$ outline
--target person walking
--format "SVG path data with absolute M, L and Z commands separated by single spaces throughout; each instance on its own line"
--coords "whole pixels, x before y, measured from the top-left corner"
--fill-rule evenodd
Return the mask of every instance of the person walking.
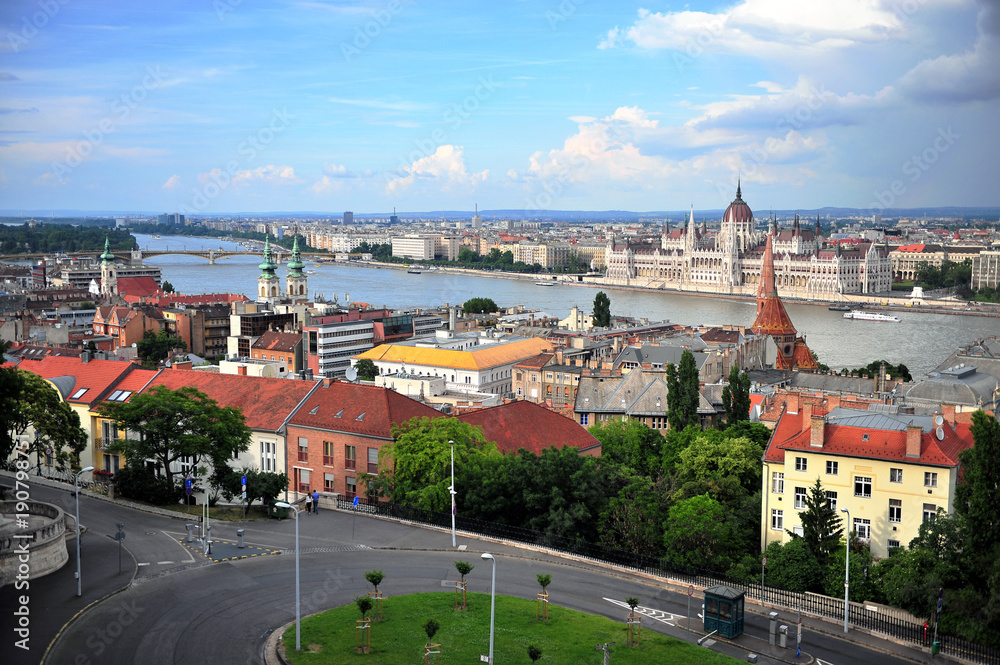
M 313 508 L 313 512 L 318 515 L 318 510 L 319 494 L 317 489 L 312 496 Z
M 310 495 L 306 493 L 305 504 L 305 511 L 308 515 L 312 513 L 312 499 Z

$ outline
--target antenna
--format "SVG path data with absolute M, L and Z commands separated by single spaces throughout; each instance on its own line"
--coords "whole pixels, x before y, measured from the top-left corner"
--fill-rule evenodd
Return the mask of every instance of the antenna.
M 944 432 L 943 428 L 937 426 L 936 431 L 936 437 L 939 441 L 943 441 L 944 437 Z
M 943 425 L 944 420 L 942 415 L 938 414 L 939 415 L 935 415 L 934 420 L 935 426 L 939 428 Z
M 348 367 L 345 372 L 345 376 L 347 380 L 352 382 L 356 380 L 358 376 L 357 371 L 354 367 Z

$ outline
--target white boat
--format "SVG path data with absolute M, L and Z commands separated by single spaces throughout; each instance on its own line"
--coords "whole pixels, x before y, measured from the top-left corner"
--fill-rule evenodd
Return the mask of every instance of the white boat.
M 893 322 L 898 322 L 901 320 L 898 317 L 881 313 L 873 312 L 868 312 L 860 310 L 854 310 L 844 314 L 842 318 L 870 321 Z
M 556 285 L 555 281 L 538 281 L 534 284 L 540 286 L 554 286 Z

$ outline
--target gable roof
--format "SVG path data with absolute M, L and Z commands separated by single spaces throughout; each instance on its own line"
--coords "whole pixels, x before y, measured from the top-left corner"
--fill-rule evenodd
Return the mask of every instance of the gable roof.
M 585 376 L 581 377 L 577 392 L 575 411 L 582 413 L 587 412 L 604 412 L 620 414 L 627 413 L 634 416 L 648 415 L 657 416 L 666 414 L 668 389 L 662 373 L 651 373 L 639 370 L 629 372 L 623 376 Z
M 533 338 L 517 341 L 503 342 L 469 350 L 459 350 L 413 346 L 404 344 L 383 344 L 354 357 L 360 359 L 369 359 L 376 361 L 401 363 L 405 365 L 440 367 L 470 370 L 480 370 L 518 362 L 544 352 L 552 351 L 552 344 L 539 338 Z
M 246 425 L 253 430 L 277 431 L 291 414 L 317 385 L 316 382 L 237 375 L 228 375 L 186 370 L 167 370 L 159 373 L 149 387 L 160 385 L 173 390 L 186 386 L 194 387 L 216 401 L 220 406 L 237 408 L 244 414 Z
M 110 387 L 138 366 L 130 362 L 107 360 L 91 360 L 85 363 L 80 357 L 48 356 L 38 360 L 25 358 L 18 366 L 19 369 L 31 372 L 53 383 L 61 392 L 65 401 L 72 404 L 90 405 L 95 404 Z
M 328 386 L 317 389 L 291 419 L 289 425 L 371 436 L 388 440 L 392 438 L 391 427 L 417 417 L 437 418 L 443 415 L 438 411 L 392 390 L 380 387 L 340 382 L 333 382 Z
M 497 406 L 464 413 L 457 418 L 462 421 L 482 428 L 486 439 L 497 443 L 498 449 L 503 453 L 516 452 L 523 448 L 537 454 L 550 447 L 576 447 L 580 452 L 600 445 L 599 441 L 574 420 L 557 414 L 541 406 L 528 401 L 521 400 Z
M 267 331 L 262 335 L 252 344 L 251 348 L 258 350 L 270 350 L 284 352 L 293 352 L 296 346 L 302 342 L 302 336 L 292 333 L 272 331 Z

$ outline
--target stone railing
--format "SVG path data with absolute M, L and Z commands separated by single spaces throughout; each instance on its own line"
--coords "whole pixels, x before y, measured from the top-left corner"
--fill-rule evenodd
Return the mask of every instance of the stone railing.
M 55 571 L 62 567 L 69 559 L 66 543 L 66 515 L 62 509 L 52 504 L 29 500 L 24 502 L 0 501 L 0 513 L 6 522 L 0 527 L 0 587 L 18 579 L 33 579 Z M 28 515 L 29 527 L 18 526 L 17 515 Z M 37 523 L 40 516 L 41 524 Z

